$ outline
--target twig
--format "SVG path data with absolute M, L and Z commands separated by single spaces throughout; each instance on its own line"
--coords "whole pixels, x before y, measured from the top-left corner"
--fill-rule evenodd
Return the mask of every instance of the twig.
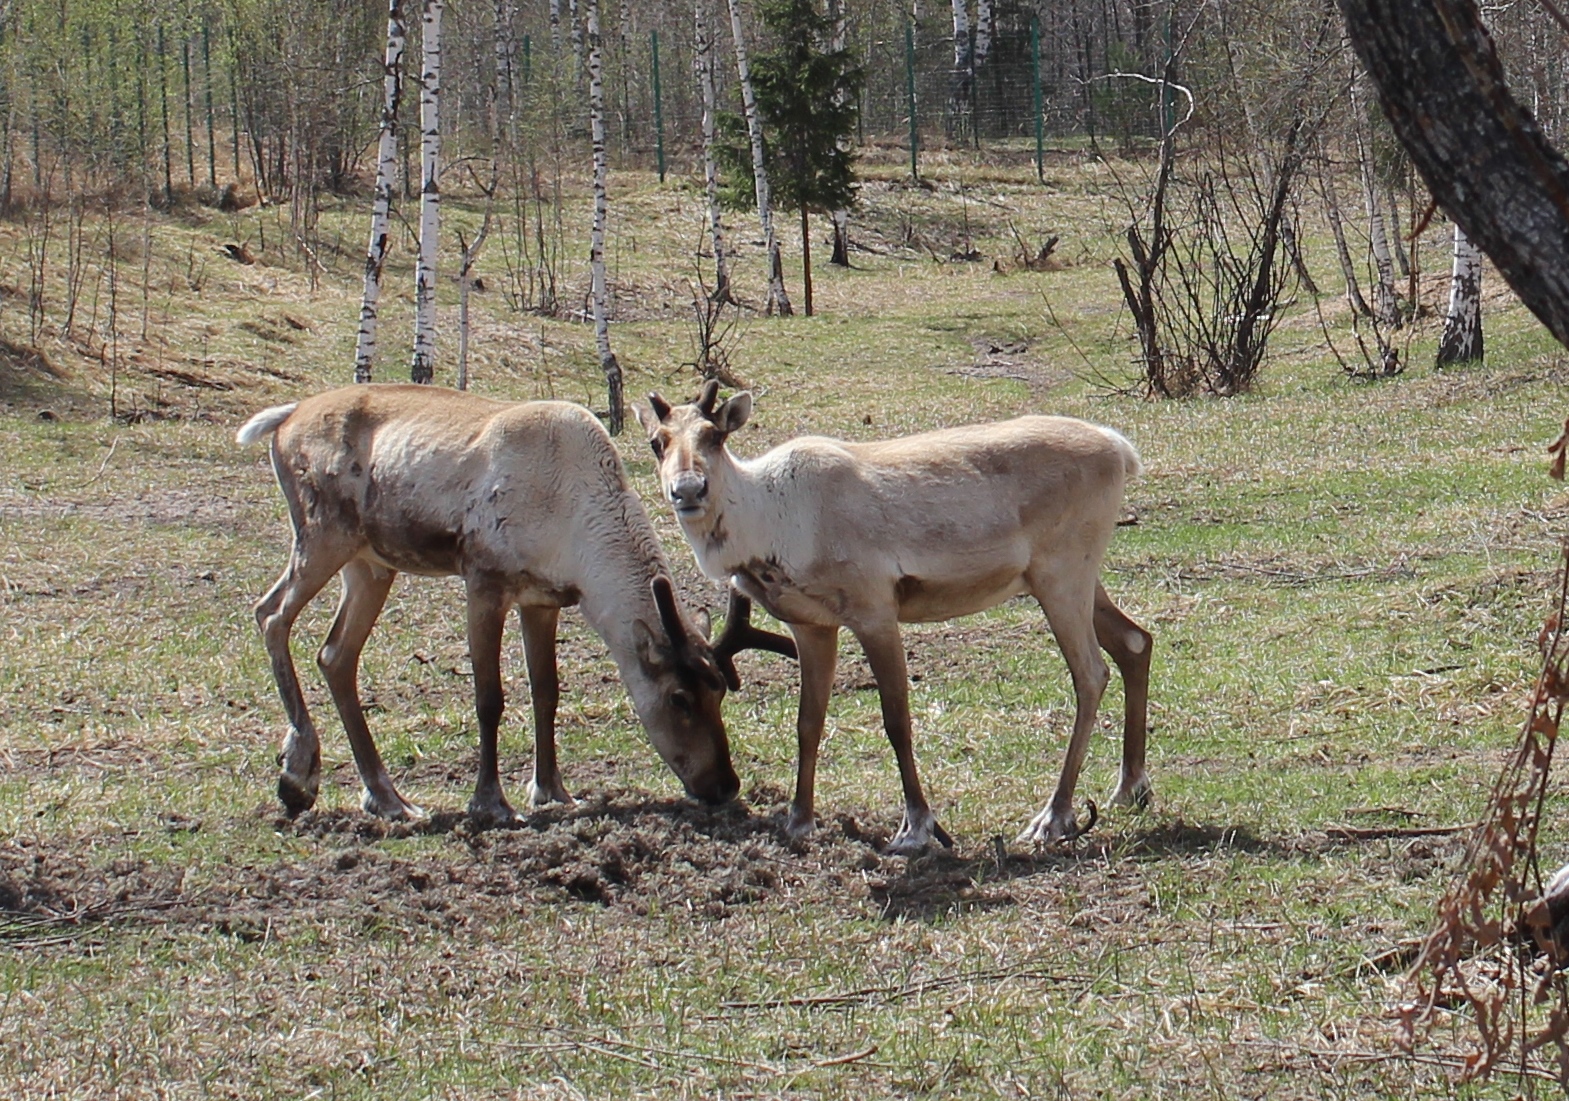
M 1430 836 L 1445 836 L 1472 831 L 1478 827 L 1478 821 L 1448 826 L 1416 827 L 1366 827 L 1336 826 L 1328 827 L 1325 832 L 1329 837 L 1347 840 L 1368 840 L 1388 838 L 1404 838 Z
M 85 481 L 73 484 L 70 488 L 83 488 L 99 481 L 105 473 L 107 466 L 114 454 L 121 437 L 117 434 L 112 441 L 109 449 L 94 475 Z
M 727 1011 L 761 1009 L 829 1007 L 852 1004 L 880 998 L 886 1003 L 970 982 L 1000 982 L 1012 979 L 1030 979 L 1059 983 L 1082 981 L 1083 977 L 1028 970 L 993 970 L 966 973 L 897 986 L 867 987 L 835 994 L 801 996 L 753 1001 L 729 1001 L 720 1003 L 720 1008 Z

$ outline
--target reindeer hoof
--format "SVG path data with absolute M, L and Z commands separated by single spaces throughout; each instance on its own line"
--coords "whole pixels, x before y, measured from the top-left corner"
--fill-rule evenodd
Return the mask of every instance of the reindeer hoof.
M 416 821 L 426 818 L 426 812 L 421 808 L 405 800 L 395 791 L 379 794 L 373 793 L 368 788 L 362 795 L 361 806 L 366 813 L 391 821 Z
M 1029 825 L 1016 839 L 1017 843 L 1040 846 L 1058 842 L 1071 842 L 1089 832 L 1098 820 L 1098 810 L 1093 801 L 1087 801 L 1089 820 L 1082 828 L 1078 825 L 1072 810 L 1056 811 L 1049 807 L 1036 816 Z
M 792 810 L 785 827 L 786 836 L 792 841 L 801 841 L 808 837 L 816 828 L 815 814 L 808 812 L 800 812 Z
M 514 825 L 519 821 L 518 816 L 512 807 L 503 799 L 499 799 L 485 801 L 471 800 L 467 812 L 471 824 L 479 828 L 496 828 Z
M 559 780 L 555 784 L 542 785 L 536 780 L 531 780 L 528 785 L 526 794 L 529 805 L 533 807 L 542 807 L 555 802 L 568 806 L 576 804 L 574 799 Z
M 277 787 L 277 795 L 288 817 L 292 818 L 312 808 L 317 798 L 318 788 L 316 783 L 308 781 L 301 781 L 283 772 L 279 777 Z
M 1149 809 L 1153 801 L 1153 786 L 1147 774 L 1142 774 L 1132 779 L 1125 777 L 1121 780 L 1110 801 L 1112 805 L 1132 807 L 1139 810 Z
M 912 814 L 908 810 L 900 828 L 886 848 L 886 852 L 891 855 L 915 855 L 923 851 L 934 841 L 948 848 L 953 848 L 952 838 L 938 823 L 930 812 Z

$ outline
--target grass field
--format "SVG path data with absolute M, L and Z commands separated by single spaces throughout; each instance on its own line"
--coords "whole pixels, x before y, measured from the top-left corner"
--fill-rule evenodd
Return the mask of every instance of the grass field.
M 459 588 L 451 582 L 401 581 L 366 654 L 363 683 L 372 725 L 402 790 L 433 815 L 411 828 L 364 817 L 347 748 L 311 659 L 333 609 L 324 597 L 299 622 L 297 656 L 326 739 L 326 781 L 318 809 L 289 821 L 272 796 L 283 718 L 249 609 L 285 563 L 288 526 L 261 449 L 237 450 L 232 431 L 251 411 L 350 379 L 362 215 L 354 204 L 326 215 L 338 244 L 316 288 L 281 251 L 278 209 L 120 223 L 139 248 L 119 301 L 125 358 L 111 379 L 52 328 L 44 336 L 56 373 L 0 357 L 0 1089 L 9 1098 L 82 1097 L 1512 1097 L 1531 1083 L 1458 1084 L 1464 1025 L 1410 1058 L 1393 1044 L 1402 970 L 1452 875 L 1465 835 L 1401 833 L 1473 821 L 1524 716 L 1569 499 L 1546 475 L 1544 448 L 1562 424 L 1569 359 L 1490 276 L 1487 366 L 1434 372 L 1435 318 L 1417 323 L 1404 376 L 1366 385 L 1344 379 L 1300 293 L 1256 392 L 1225 401 L 1146 402 L 1093 381 L 1127 377 L 1134 348 L 1108 264 L 1117 223 L 1103 165 L 1062 155 L 1041 189 L 1026 171 L 933 160 L 929 191 L 872 172 L 851 271 L 817 268 L 817 318 L 743 320 L 730 355 L 758 402 L 734 449 L 750 455 L 803 430 L 860 439 L 1041 410 L 1117 425 L 1147 462 L 1109 556 L 1107 587 L 1156 637 L 1150 753 L 1157 802 L 1146 812 L 1111 811 L 1077 844 L 1038 852 L 1004 844 L 1042 807 L 1057 777 L 1073 707 L 1065 670 L 1033 603 L 907 631 L 919 757 L 930 798 L 958 847 L 904 860 L 879 851 L 899 822 L 898 785 L 868 668 L 846 642 L 819 776 L 820 829 L 806 845 L 786 843 L 779 825 L 794 771 L 794 668 L 777 657 L 749 655 L 726 712 L 744 797 L 716 811 L 688 804 L 641 734 L 602 645 L 572 612 L 563 619 L 562 765 L 578 805 L 537 811 L 520 829 L 474 833 L 462 815 L 475 769 L 475 736 Z M 692 393 L 688 287 L 703 211 L 692 184 L 618 176 L 612 249 L 628 395 Z M 494 396 L 604 402 L 587 326 L 508 311 L 496 290 L 478 296 L 472 388 Z M 621 445 L 690 602 L 722 609 L 656 497 L 650 457 L 634 429 Z M 24 229 L 0 223 L 0 336 L 26 335 Z M 502 776 L 516 797 L 528 777 L 527 684 L 512 642 Z M 1103 802 L 1115 780 L 1121 695 L 1114 678 L 1080 794 Z M 1012 224 L 1032 240 L 1060 233 L 1058 271 L 1006 274 Z M 743 298 L 761 301 L 759 253 L 741 222 Z M 410 303 L 392 298 L 385 347 L 403 347 Z M 455 308 L 443 298 L 442 380 L 451 378 Z M 1424 239 L 1426 266 L 1446 270 L 1441 226 Z M 260 259 L 241 267 L 215 250 L 243 240 Z M 968 243 L 986 259 L 949 262 Z

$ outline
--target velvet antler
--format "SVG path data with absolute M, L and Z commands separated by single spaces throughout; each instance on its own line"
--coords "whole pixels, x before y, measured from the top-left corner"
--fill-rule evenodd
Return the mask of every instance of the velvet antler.
M 722 633 L 713 646 L 714 657 L 730 689 L 734 691 L 740 688 L 740 680 L 733 661 L 733 655 L 748 649 L 766 650 L 793 659 L 799 658 L 795 642 L 788 636 L 754 627 L 750 622 L 752 601 L 732 588 Z

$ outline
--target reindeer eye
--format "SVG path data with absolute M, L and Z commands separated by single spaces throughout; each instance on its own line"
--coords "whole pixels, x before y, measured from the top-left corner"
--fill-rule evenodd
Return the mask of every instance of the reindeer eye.
M 695 702 L 690 693 L 683 689 L 679 689 L 671 694 L 670 703 L 677 710 L 684 714 L 691 714 L 695 708 Z
M 649 440 L 650 447 L 657 459 L 662 459 L 664 454 L 665 446 L 663 440 L 658 437 L 654 437 Z

